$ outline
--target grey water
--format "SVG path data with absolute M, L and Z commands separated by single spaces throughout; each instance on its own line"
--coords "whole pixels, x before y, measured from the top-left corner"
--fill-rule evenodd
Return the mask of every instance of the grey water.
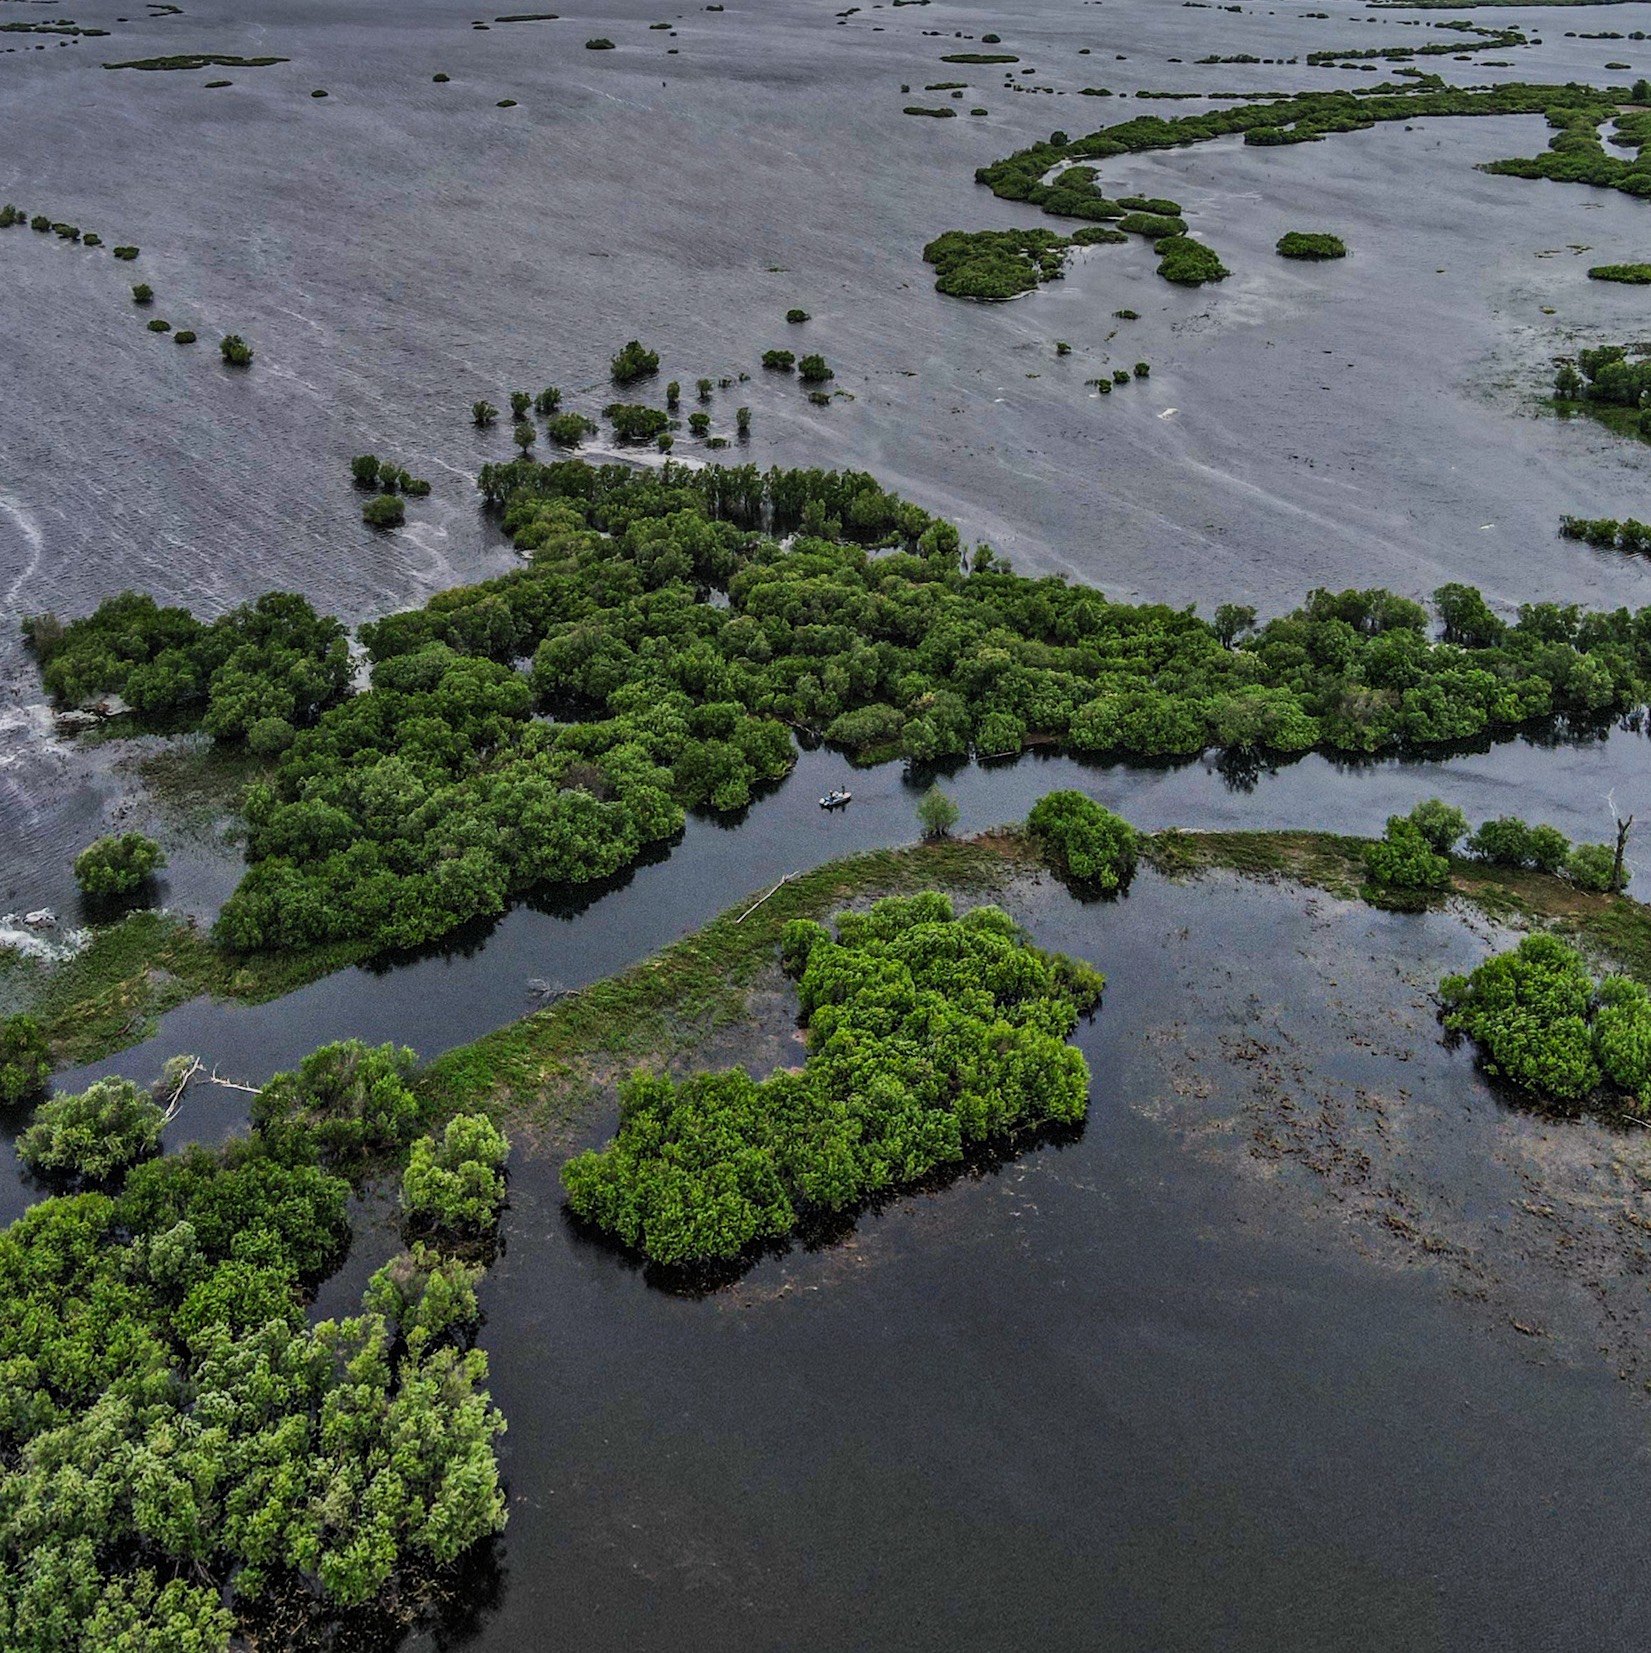
M 129 773 L 55 733 L 15 628 L 25 612 L 79 613 L 128 585 L 209 614 L 277 586 L 357 622 L 513 562 L 474 504 L 473 472 L 508 443 L 467 423 L 471 399 L 556 382 L 581 409 L 607 401 L 606 358 L 633 334 L 662 349 L 662 378 L 753 374 L 713 404 L 753 407 L 752 461 L 861 466 L 1033 571 L 1065 571 L 1123 597 L 1288 610 L 1313 585 L 1479 583 L 1494 603 L 1651 604 L 1651 567 L 1554 538 L 1560 513 L 1644 517 L 1645 449 L 1540 409 L 1554 354 L 1643 331 L 1637 291 L 1586 281 L 1588 264 L 1646 257 L 1648 207 L 1621 194 L 1484 176 L 1473 165 L 1547 144 L 1540 119 L 1415 122 L 1281 150 L 1221 143 L 1103 166 L 1107 191 L 1173 196 L 1235 274 L 1218 288 L 1183 293 L 1156 279 L 1144 245 L 1080 254 L 1065 280 L 1011 306 L 969 307 L 936 296 L 920 247 L 942 230 L 1048 223 L 974 185 L 973 169 L 1055 129 L 1204 108 L 1121 93 L 1357 85 L 1382 77 L 1296 65 L 1196 66 L 1195 57 L 1434 41 L 1433 14 L 1009 0 L 845 9 L 828 0 L 730 0 L 720 13 L 597 0 L 550 23 L 473 25 L 451 4 L 188 0 L 180 17 L 94 0 L 66 9 L 112 34 L 71 44 L 0 33 L 0 197 L 144 249 L 133 266 L 17 228 L 0 237 L 0 883 L 7 905 L 63 904 L 72 853 L 135 806 Z M 1323 1198 L 1272 1203 L 1163 1119 L 1148 1035 L 1194 1043 L 1249 1028 L 1252 1001 L 1301 1011 L 1301 1044 L 1327 1072 L 1349 1056 L 1302 961 L 1304 917 L 1276 894 L 1173 890 L 1148 877 L 1125 904 L 1029 911 L 1041 939 L 1095 957 L 1112 977 L 1105 1011 L 1081 1037 L 1096 1079 L 1082 1138 L 864 1219 L 852 1242 L 763 1264 L 741 1289 L 698 1301 L 668 1297 L 564 1227 L 550 1157 L 521 1156 L 485 1329 L 513 1499 L 498 1593 L 448 1645 L 995 1647 L 1643 1647 L 1645 1414 L 1598 1359 L 1539 1359 L 1425 1268 L 1382 1267 L 1332 1229 Z M 103 1070 L 145 1077 L 182 1047 L 254 1081 L 331 1037 L 395 1038 L 431 1055 L 529 1009 L 530 977 L 573 988 L 632 962 L 794 869 L 913 836 L 909 781 L 815 752 L 736 824 L 694 819 L 666 858 L 558 907 L 522 906 L 433 956 L 346 972 L 269 1007 L 186 1006 Z M 1096 767 L 1036 754 L 950 776 L 967 831 L 1019 817 L 1050 786 L 1081 785 L 1144 826 L 1316 826 L 1366 832 L 1426 794 L 1603 837 L 1609 808 L 1646 810 L 1644 737 L 1621 730 L 1598 742 L 1349 767 L 1314 758 L 1267 773 Z M 1454 80 L 1624 80 L 1651 69 L 1645 42 L 1565 40 L 1571 30 L 1651 30 L 1651 4 L 1474 12 L 1542 39 L 1498 67 L 1419 59 Z M 1410 1061 L 1451 1121 L 1435 1148 L 1476 1199 L 1505 1204 L 1499 1101 L 1430 1036 Z M 1446 921 L 1358 916 L 1346 947 L 1433 977 L 1479 945 Z M 363 529 L 344 466 L 370 448 L 436 483 L 400 534 Z M 853 397 L 819 410 L 757 367 L 761 350 L 807 337 Z M 145 74 L 100 63 L 190 50 L 290 58 L 278 66 Z M 1304 270 L 1271 254 L 1285 228 L 1333 229 L 1354 249 L 1343 265 Z M 193 1093 L 179 1135 L 214 1139 L 245 1121 L 236 1093 Z M 904 118 L 926 81 L 958 78 L 987 117 Z M 176 867 L 179 905 L 209 908 L 230 863 L 205 857 Z M 1177 1026 L 1189 979 L 1227 969 L 1244 991 Z M 202 336 L 193 352 L 143 330 L 129 281 L 156 287 L 155 313 Z M 992 31 L 1022 60 L 1008 73 L 940 64 Z M 1142 358 L 1153 375 L 1102 401 L 1083 381 Z M 256 345 L 250 374 L 223 369 L 211 345 L 232 330 Z M 837 781 L 856 792 L 847 814 L 826 818 L 815 799 Z M 0 1216 L 41 1192 L 0 1178 Z

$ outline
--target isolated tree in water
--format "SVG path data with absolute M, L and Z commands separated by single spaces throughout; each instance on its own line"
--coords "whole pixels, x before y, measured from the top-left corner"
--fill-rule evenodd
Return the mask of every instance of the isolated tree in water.
M 930 839 L 944 837 L 957 822 L 960 812 L 955 802 L 939 788 L 938 784 L 933 784 L 918 802 L 916 813 L 925 837 Z

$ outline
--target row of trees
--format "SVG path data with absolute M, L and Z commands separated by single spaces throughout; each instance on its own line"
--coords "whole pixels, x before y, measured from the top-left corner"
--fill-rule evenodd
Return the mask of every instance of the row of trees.
M 803 1069 L 754 1082 L 742 1068 L 675 1081 L 646 1073 L 633 1074 L 622 1089 L 619 1134 L 605 1150 L 580 1154 L 563 1168 L 563 1182 L 574 1213 L 658 1264 L 677 1267 L 734 1260 L 760 1242 L 782 1239 L 812 1215 L 842 1213 L 866 1199 L 959 1163 L 974 1146 L 1049 1123 L 1076 1124 L 1087 1110 L 1088 1066 L 1065 1040 L 1100 997 L 1103 980 L 1089 965 L 1034 949 L 1002 910 L 986 906 L 958 916 L 945 896 L 930 894 L 879 901 L 865 913 L 839 915 L 836 935 L 812 921 L 792 921 L 784 930 L 781 961 L 797 983 L 809 1052 Z
M 23 1140 L 43 1170 L 84 1190 L 44 1199 L 0 1236 L 0 1641 L 49 1653 L 99 1653 L 123 1647 L 218 1653 L 273 1600 L 316 1621 L 304 1634 L 396 1599 L 403 1611 L 431 1578 L 506 1521 L 494 1445 L 505 1424 L 486 1392 L 486 1356 L 470 1346 L 478 1316 L 476 1243 L 497 1221 L 507 1143 L 486 1119 L 459 1117 L 439 1136 L 418 1138 L 424 1114 L 409 1085 L 410 1054 L 349 1044 L 318 1052 L 259 1096 L 251 1137 L 142 1162 L 160 1103 L 118 1079 L 43 1106 Z M 408 1249 L 372 1275 L 359 1315 L 310 1325 L 304 1303 L 346 1253 L 351 1179 L 403 1158 Z M 176 1103 L 176 1066 L 162 1083 Z

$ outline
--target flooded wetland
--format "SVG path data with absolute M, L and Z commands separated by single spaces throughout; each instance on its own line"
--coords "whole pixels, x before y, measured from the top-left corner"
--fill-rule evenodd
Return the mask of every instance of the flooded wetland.
M 1602 1032 L 1651 969 L 1646 921 L 1651 564 L 1636 541 L 1560 537 L 1560 518 L 1637 519 L 1651 456 L 1635 412 L 1556 400 L 1556 365 L 1643 336 L 1644 286 L 1588 272 L 1651 258 L 1637 147 L 1651 94 L 1651 2 L 1489 7 L 802 1 L 471 17 L 437 1 L 43 7 L 0 5 L 5 382 L 0 419 L 0 1102 L 0 1375 L 0 1649 L 865 1648 L 1644 1649 L 1651 1624 L 1651 1129 L 1651 1038 Z M 1524 1045 L 1446 1031 L 1442 985 L 1551 931 L 1597 975 L 1560 1030 L 1528 983 Z M 93 1176 L 47 1091 L 152 1119 L 151 1143 Z M 1024 821 L 1047 793 L 1093 800 L 1100 882 Z M 1052 235 L 970 245 L 967 281 L 1019 289 L 1012 303 L 949 297 L 924 247 L 951 231 Z M 76 856 L 121 833 L 155 840 L 165 866 L 98 889 Z M 1525 112 L 1395 115 L 1403 98 L 1536 86 Z M 1473 827 L 1514 815 L 1604 855 L 1500 851 Z M 194 616 L 75 624 L 127 590 Z M 1464 813 L 1448 842 L 1397 818 L 1432 797 Z M 1566 1040 L 1588 1081 L 1517 1084 Z M 1279 257 L 1290 232 L 1341 237 L 1346 257 Z M 1225 278 L 1173 279 L 1183 231 Z M 1103 135 L 1225 113 L 1229 129 Z M 876 906 L 938 889 L 952 911 Z M 406 474 L 364 489 L 354 455 Z

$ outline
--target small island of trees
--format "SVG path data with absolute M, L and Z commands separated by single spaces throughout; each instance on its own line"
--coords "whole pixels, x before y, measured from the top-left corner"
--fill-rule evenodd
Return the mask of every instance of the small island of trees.
M 1308 261 L 1338 259 L 1346 256 L 1347 249 L 1342 238 L 1327 233 L 1291 231 L 1283 235 L 1275 245 L 1278 255 L 1288 258 Z

